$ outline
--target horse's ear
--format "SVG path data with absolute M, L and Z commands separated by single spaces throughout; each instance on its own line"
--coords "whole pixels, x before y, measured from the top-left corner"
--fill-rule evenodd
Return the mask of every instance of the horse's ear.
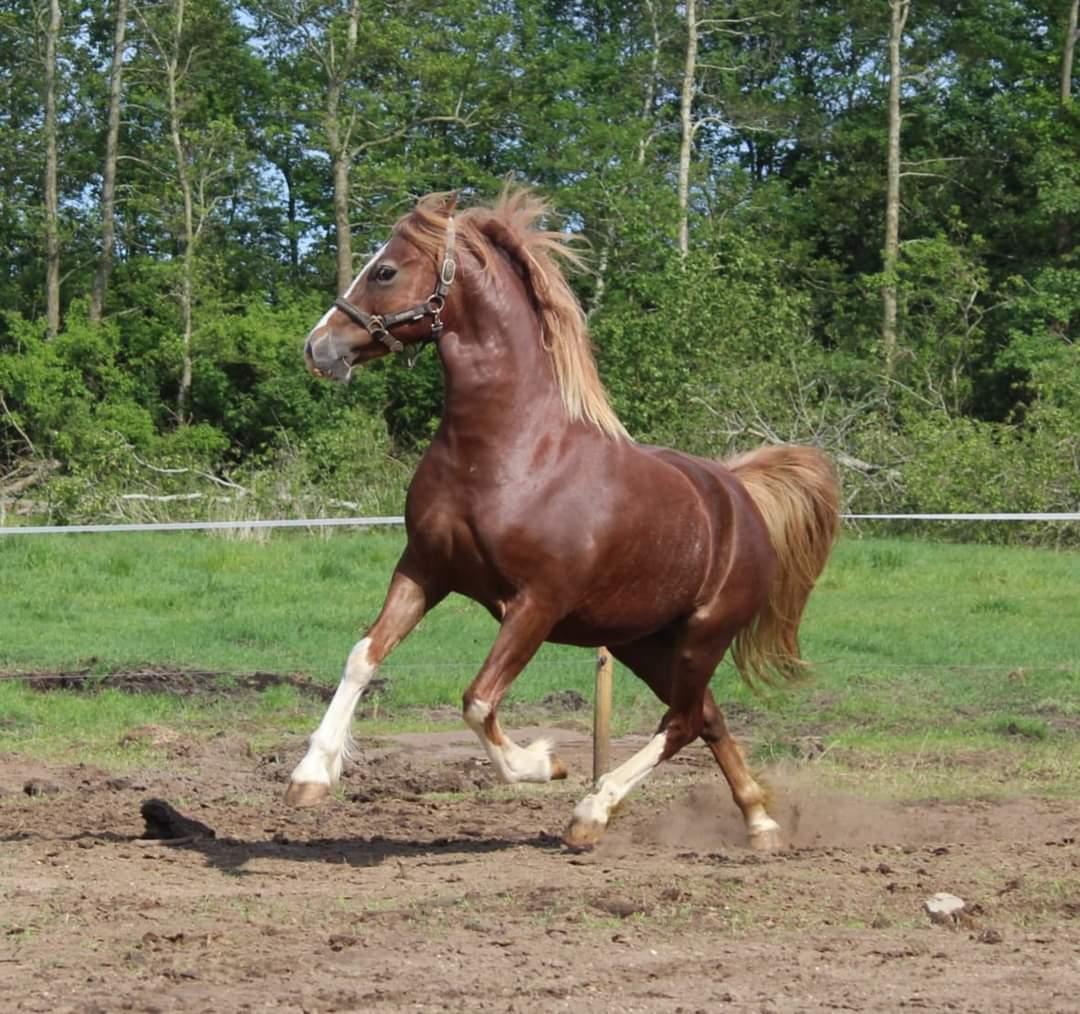
M 455 190 L 447 193 L 445 200 L 445 210 L 448 215 L 452 215 L 456 209 L 458 198 L 458 192 Z

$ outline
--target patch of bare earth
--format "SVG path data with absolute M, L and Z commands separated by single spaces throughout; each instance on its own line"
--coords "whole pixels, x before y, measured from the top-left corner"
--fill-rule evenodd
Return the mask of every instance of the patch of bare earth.
M 281 802 L 284 781 L 303 748 L 298 738 L 261 757 L 237 736 L 185 743 L 168 769 L 115 775 L 99 768 L 46 765 L 0 756 L 0 1007 L 12 1011 L 687 1011 L 1076 1011 L 1080 992 L 1080 808 L 1072 801 L 887 804 L 826 796 L 814 787 L 812 771 L 774 777 L 778 815 L 791 835 L 788 851 L 764 857 L 745 850 L 738 814 L 703 748 L 667 766 L 632 800 L 595 852 L 571 854 L 558 841 L 574 801 L 584 793 L 590 745 L 580 733 L 556 729 L 560 752 L 578 774 L 567 782 L 512 790 L 496 786 L 468 734 L 398 736 L 369 746 L 349 771 L 340 796 L 318 810 L 290 811 Z M 155 796 L 217 831 L 185 845 L 143 844 L 140 804 Z M 966 914 L 954 927 L 931 925 L 922 902 L 940 890 L 966 901 Z M 641 740 L 615 743 L 615 757 L 625 756 Z M 48 790 L 30 797 L 23 789 L 33 779 Z

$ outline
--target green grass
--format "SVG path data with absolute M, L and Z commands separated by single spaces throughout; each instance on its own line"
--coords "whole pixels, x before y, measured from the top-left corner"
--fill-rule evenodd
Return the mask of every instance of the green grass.
M 231 540 L 182 533 L 90 536 L 0 538 L 0 580 L 9 592 L 0 621 L 0 668 L 8 671 L 89 669 L 101 673 L 148 663 L 237 672 L 259 669 L 303 673 L 335 683 L 350 648 L 377 615 L 404 537 L 396 532 L 363 532 L 320 537 L 277 534 L 270 542 Z M 385 668 L 392 684 L 388 704 L 403 707 L 456 703 L 493 641 L 497 627 L 488 614 L 467 600 L 453 598 L 441 604 L 397 650 Z M 533 700 L 569 685 L 568 673 L 591 670 L 587 651 L 545 645 L 526 682 Z
M 975 748 L 1006 757 L 1039 750 L 1049 758 L 1041 769 L 1080 770 L 1080 624 L 1077 609 L 1080 554 L 1023 548 L 939 544 L 915 540 L 848 537 L 840 543 L 809 604 L 803 627 L 803 654 L 817 664 L 813 678 L 801 687 L 756 693 L 746 688 L 726 662 L 712 685 L 738 726 L 752 730 L 757 761 L 802 756 L 809 736 L 833 757 L 891 755 L 931 744 L 934 751 Z M 288 532 L 260 542 L 180 533 L 49 537 L 0 537 L 0 581 L 6 592 L 0 620 L 0 669 L 11 672 L 87 669 L 100 673 L 147 664 L 236 672 L 263 670 L 303 673 L 326 683 L 335 683 L 350 647 L 376 615 L 404 539 L 398 531 L 367 531 L 318 537 Z M 497 631 L 494 621 L 474 603 L 454 597 L 432 612 L 384 666 L 387 687 L 379 703 L 381 717 L 411 723 L 420 709 L 457 708 L 462 691 L 479 667 Z M 123 695 L 38 695 L 0 679 L 0 746 L 39 737 L 89 735 L 139 721 L 214 722 L 214 705 L 146 697 L 122 705 Z M 591 699 L 594 655 L 588 650 L 546 645 L 512 690 L 511 702 L 529 708 L 554 691 L 572 689 Z M 623 670 L 616 675 L 616 729 L 645 728 L 657 720 L 661 709 L 641 683 Z M 319 709 L 280 687 L 245 706 L 253 717 L 301 729 Z

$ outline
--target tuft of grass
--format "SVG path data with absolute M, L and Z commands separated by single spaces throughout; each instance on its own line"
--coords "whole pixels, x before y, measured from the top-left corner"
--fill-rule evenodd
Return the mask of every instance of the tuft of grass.
M 1007 614 L 1015 614 L 1020 612 L 1022 608 L 1021 604 L 1014 600 L 1002 597 L 994 597 L 976 601 L 971 608 L 972 613 Z
M 1003 715 L 989 721 L 988 726 L 990 730 L 1002 735 L 1019 737 L 1031 740 L 1044 740 L 1051 734 L 1047 723 L 1041 719 L 1023 716 L 1017 716 Z

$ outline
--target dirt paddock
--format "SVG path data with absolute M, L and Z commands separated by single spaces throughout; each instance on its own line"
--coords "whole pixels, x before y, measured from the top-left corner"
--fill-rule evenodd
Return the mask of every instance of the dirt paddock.
M 576 855 L 558 839 L 588 774 L 590 743 L 579 731 L 555 729 L 559 752 L 573 767 L 567 783 L 510 790 L 495 785 L 469 734 L 402 735 L 367 744 L 345 780 L 343 795 L 319 810 L 289 811 L 280 803 L 284 782 L 303 745 L 299 737 L 262 756 L 238 736 L 191 742 L 151 728 L 171 760 L 165 768 L 125 773 L 0 756 L 0 1009 L 7 1011 L 687 1011 L 1080 1011 L 1080 813 L 1074 801 L 1024 800 L 904 805 L 831 797 L 814 788 L 813 768 L 773 778 L 790 848 L 764 858 L 745 849 L 737 814 L 706 750 L 690 748 L 634 797 L 597 850 Z M 141 843 L 140 803 L 149 796 L 163 799 L 216 830 L 216 836 L 176 846 Z M 961 896 L 968 908 L 956 925 L 932 925 L 922 906 L 938 890 Z M 641 742 L 629 738 L 613 745 L 617 759 Z

